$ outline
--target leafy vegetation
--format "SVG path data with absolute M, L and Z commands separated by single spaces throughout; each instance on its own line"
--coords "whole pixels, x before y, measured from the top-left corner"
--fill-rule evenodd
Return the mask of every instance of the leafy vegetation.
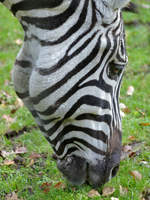
M 36 200 L 82 200 L 93 199 L 98 200 L 103 199 L 107 200 L 117 198 L 120 200 L 136 200 L 143 199 L 148 200 L 150 184 L 150 20 L 150 4 L 149 0 L 134 0 L 139 6 L 139 14 L 128 13 L 124 13 L 124 18 L 126 23 L 127 49 L 129 61 L 124 77 L 121 91 L 120 102 L 126 105 L 126 109 L 123 109 L 125 116 L 123 119 L 123 144 L 126 145 L 123 152 L 127 153 L 126 159 L 121 161 L 120 170 L 118 174 L 115 178 L 105 185 L 109 190 L 106 191 L 106 195 L 93 197 L 95 193 L 89 194 L 92 188 L 86 185 L 75 188 L 68 185 L 62 176 L 58 171 L 55 163 L 52 158 L 52 151 L 49 144 L 44 138 L 38 129 L 36 129 L 34 120 L 26 108 L 22 106 L 15 93 L 13 87 L 11 80 L 11 71 L 16 55 L 20 48 L 21 40 L 23 40 L 23 31 L 15 18 L 9 13 L 7 9 L 0 5 L 1 20 L 0 21 L 0 109 L 0 149 L 1 153 L 0 158 L 0 200 L 8 199 L 11 200 L 15 199 Z M 4 135 L 11 131 L 19 131 L 25 133 L 14 139 L 7 139 Z M 126 93 L 129 86 L 133 86 L 134 90 L 133 95 L 129 96 Z M 134 144 L 140 144 L 140 148 L 133 150 L 132 148 Z M 28 129 L 22 129 L 25 127 L 31 127 Z M 20 153 L 16 150 L 20 148 Z M 114 188 L 112 189 L 110 193 L 110 187 Z M 101 195 L 101 188 L 99 192 Z M 135 173 L 136 170 L 139 174 Z

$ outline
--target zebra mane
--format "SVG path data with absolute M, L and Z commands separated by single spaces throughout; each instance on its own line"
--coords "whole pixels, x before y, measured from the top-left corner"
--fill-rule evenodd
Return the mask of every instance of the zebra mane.
M 98 12 L 97 11 L 98 20 L 100 20 L 103 22 L 101 23 L 109 24 L 115 19 L 116 15 L 116 10 L 121 9 L 126 6 L 129 2 L 131 0 L 94 0 L 95 2 L 96 8 Z

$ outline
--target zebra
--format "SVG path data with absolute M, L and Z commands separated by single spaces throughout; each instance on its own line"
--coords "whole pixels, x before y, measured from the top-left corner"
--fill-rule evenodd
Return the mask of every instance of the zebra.
M 12 79 L 16 93 L 22 100 L 33 116 L 40 129 L 54 150 L 54 156 L 56 160 L 58 168 L 70 183 L 74 185 L 90 184 L 94 187 L 100 187 L 117 174 L 119 168 L 121 152 L 121 139 L 122 135 L 121 120 L 119 105 L 119 98 L 120 88 L 124 70 L 128 60 L 126 53 L 125 36 L 124 26 L 122 16 L 122 10 L 129 2 L 129 0 L 25 0 L 0 0 L 18 19 L 24 30 L 24 41 L 21 49 L 17 56 L 12 73 Z

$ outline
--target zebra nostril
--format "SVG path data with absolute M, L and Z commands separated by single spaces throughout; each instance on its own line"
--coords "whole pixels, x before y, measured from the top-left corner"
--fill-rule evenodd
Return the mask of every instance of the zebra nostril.
M 113 168 L 111 176 L 113 177 L 116 176 L 117 173 L 119 169 L 119 165 L 118 165 Z

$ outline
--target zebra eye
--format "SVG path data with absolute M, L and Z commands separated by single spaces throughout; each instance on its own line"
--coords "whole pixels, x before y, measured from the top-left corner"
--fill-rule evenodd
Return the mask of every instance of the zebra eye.
M 108 72 L 107 73 L 109 78 L 116 80 L 117 78 L 121 73 L 124 67 L 123 65 L 119 65 L 112 63 L 110 63 L 108 68 Z

